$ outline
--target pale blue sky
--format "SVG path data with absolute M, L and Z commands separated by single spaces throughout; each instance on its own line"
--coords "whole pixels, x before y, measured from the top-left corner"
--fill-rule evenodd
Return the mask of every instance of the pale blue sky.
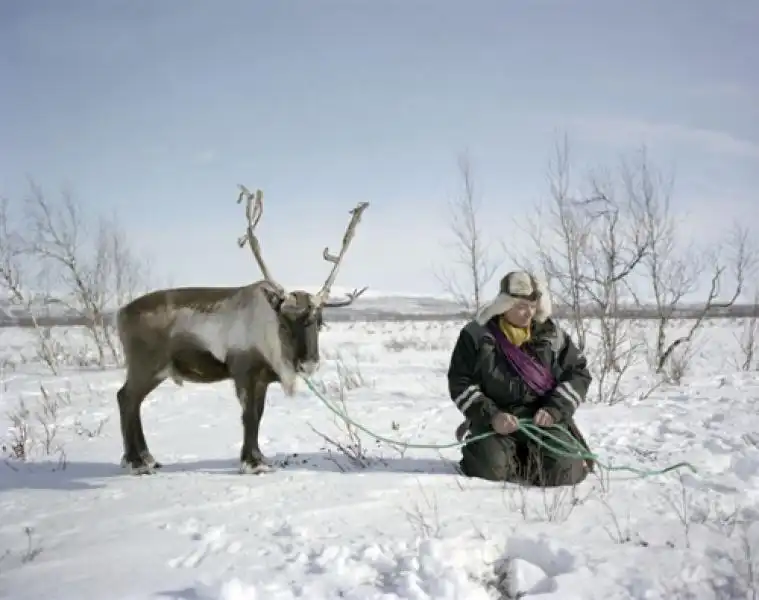
M 759 201 L 759 5 L 751 0 L 720 3 L 698 0 L 468 1 L 262 1 L 31 0 L 0 3 L 0 132 L 0 193 L 20 199 L 31 175 L 52 194 L 64 184 L 71 185 L 82 202 L 103 213 L 118 211 L 137 248 L 152 257 L 157 274 L 175 284 L 239 284 L 260 276 L 249 254 L 234 244 L 244 225 L 241 207 L 235 203 L 237 182 L 264 189 L 269 203 L 259 228 L 265 257 L 277 277 L 286 284 L 319 285 L 328 272 L 319 254 L 325 244 L 336 250 L 351 207 L 362 200 L 371 201 L 336 285 L 397 291 L 439 292 L 431 265 L 445 261 L 445 201 L 457 191 L 456 154 L 468 148 L 475 167 L 490 235 L 507 241 L 512 236 L 509 216 L 526 214 L 546 189 L 544 174 L 556 130 L 569 133 L 580 165 L 615 162 L 618 151 L 649 143 L 652 157 L 676 173 L 676 201 L 692 215 L 687 229 L 697 239 L 710 239 L 736 216 L 749 223 Z

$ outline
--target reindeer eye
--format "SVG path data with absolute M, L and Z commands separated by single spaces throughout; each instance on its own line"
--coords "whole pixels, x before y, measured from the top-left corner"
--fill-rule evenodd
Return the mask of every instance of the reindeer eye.
M 311 326 L 318 323 L 319 319 L 313 312 L 308 312 L 301 317 L 301 323 L 305 326 Z
M 321 329 L 323 325 L 323 321 L 322 316 L 320 311 L 313 311 L 304 316 L 303 324 L 306 326 L 311 326 L 316 325 L 317 329 Z

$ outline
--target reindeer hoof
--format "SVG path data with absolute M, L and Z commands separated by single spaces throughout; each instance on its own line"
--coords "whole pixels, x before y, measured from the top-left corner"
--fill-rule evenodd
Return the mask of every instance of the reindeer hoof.
M 270 473 L 276 470 L 273 466 L 265 462 L 255 462 L 242 461 L 239 470 L 240 474 L 256 475 Z
M 149 453 L 141 455 L 140 459 L 129 461 L 125 455 L 122 456 L 120 463 L 121 468 L 127 468 L 130 474 L 136 475 L 153 474 L 155 473 L 156 469 L 160 469 L 163 465 L 155 460 Z
M 141 461 L 134 461 L 128 465 L 128 470 L 131 475 L 151 475 L 156 473 L 155 468 Z
M 163 467 L 162 463 L 158 462 L 149 452 L 141 456 L 143 463 L 151 468 L 155 469 L 159 469 Z

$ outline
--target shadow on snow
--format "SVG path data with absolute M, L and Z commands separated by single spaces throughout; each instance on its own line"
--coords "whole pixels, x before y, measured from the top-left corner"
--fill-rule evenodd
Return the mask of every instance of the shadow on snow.
M 276 477 L 278 473 L 300 471 L 342 473 L 346 475 L 357 473 L 402 473 L 406 474 L 453 475 L 458 474 L 456 462 L 442 458 L 419 458 L 415 457 L 393 458 L 367 457 L 360 463 L 336 452 L 323 452 L 276 454 L 268 458 L 276 467 L 275 472 L 259 475 L 242 475 L 238 473 L 239 462 L 236 458 L 213 459 L 190 461 L 165 462 L 155 475 L 141 476 L 152 478 L 175 474 L 191 473 L 235 476 L 249 479 L 253 484 L 258 476 L 265 478 Z M 101 462 L 70 461 L 63 469 L 55 462 L 40 462 L 10 465 L 0 463 L 0 493 L 15 489 L 64 490 L 83 490 L 103 488 L 105 482 L 97 481 L 105 478 L 122 477 L 138 479 L 117 463 Z

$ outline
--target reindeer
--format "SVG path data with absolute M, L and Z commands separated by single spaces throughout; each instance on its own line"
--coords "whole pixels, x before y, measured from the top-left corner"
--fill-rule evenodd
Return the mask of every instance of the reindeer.
M 247 231 L 237 242 L 240 247 L 249 246 L 263 276 L 262 280 L 240 287 L 193 287 L 156 290 L 137 298 L 120 308 L 116 317 L 118 334 L 124 351 L 126 374 L 125 382 L 117 393 L 123 444 L 122 465 L 135 474 L 150 474 L 162 466 L 149 451 L 143 429 L 140 411 L 143 400 L 168 377 L 180 386 L 186 381 L 203 384 L 232 380 L 242 410 L 243 442 L 240 457 L 240 472 L 252 474 L 271 471 L 272 467 L 259 448 L 259 430 L 269 384 L 279 383 L 286 397 L 294 396 L 298 374 L 312 375 L 320 361 L 318 335 L 323 324 L 322 309 L 348 306 L 368 288 L 355 291 L 342 300 L 328 301 L 329 293 L 367 203 L 360 203 L 351 211 L 352 217 L 345 232 L 340 252 L 335 256 L 325 246 L 322 257 L 333 265 L 323 287 L 315 295 L 299 290 L 288 292 L 273 279 L 262 257 L 259 241 L 253 232 L 264 211 L 261 189 L 254 194 L 241 185 L 237 204 L 246 199 Z

